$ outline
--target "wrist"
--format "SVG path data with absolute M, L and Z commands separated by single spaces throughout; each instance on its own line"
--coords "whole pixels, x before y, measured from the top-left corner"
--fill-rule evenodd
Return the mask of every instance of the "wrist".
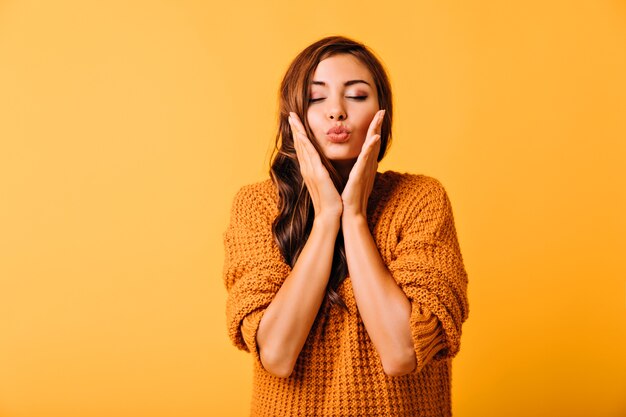
M 365 214 L 357 212 L 345 211 L 341 217 L 341 224 L 344 226 L 358 225 L 363 224 L 367 225 L 367 219 Z
M 328 214 L 329 215 L 319 215 L 315 216 L 313 223 L 313 228 L 320 228 L 324 230 L 330 230 L 334 229 L 338 231 L 341 224 L 341 216 Z

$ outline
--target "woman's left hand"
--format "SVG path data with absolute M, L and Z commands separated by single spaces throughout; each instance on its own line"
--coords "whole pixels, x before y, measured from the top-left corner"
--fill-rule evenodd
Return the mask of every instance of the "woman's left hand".
M 367 205 L 373 186 L 378 165 L 377 159 L 380 148 L 380 129 L 384 116 L 385 110 L 379 110 L 372 120 L 368 129 L 367 135 L 357 160 L 352 168 L 347 182 L 341 195 L 343 203 L 343 209 L 342 218 L 349 216 L 361 216 L 366 217 L 367 213 Z

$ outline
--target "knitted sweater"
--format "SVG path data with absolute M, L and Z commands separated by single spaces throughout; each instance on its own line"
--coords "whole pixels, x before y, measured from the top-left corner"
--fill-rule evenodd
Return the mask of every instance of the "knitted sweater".
M 235 347 L 253 354 L 253 392 L 251 406 L 251 416 L 451 416 L 451 360 L 459 351 L 462 325 L 468 316 L 467 278 L 457 238 L 450 201 L 442 184 L 434 177 L 387 171 L 377 173 L 368 204 L 367 218 L 369 227 L 382 259 L 393 277 L 411 303 L 410 325 L 417 359 L 416 370 L 401 376 L 389 376 L 384 371 L 377 351 L 368 335 L 356 305 L 349 275 L 336 290 L 346 303 L 349 311 L 331 306 L 325 298 L 311 329 L 290 376 L 282 379 L 270 373 L 262 366 L 256 335 L 261 317 L 291 270 L 284 260 L 273 238 L 271 225 L 278 212 L 278 193 L 271 179 L 243 186 L 234 197 L 229 225 L 224 233 L 225 257 L 223 277 L 227 291 L 226 314 L 228 335 Z

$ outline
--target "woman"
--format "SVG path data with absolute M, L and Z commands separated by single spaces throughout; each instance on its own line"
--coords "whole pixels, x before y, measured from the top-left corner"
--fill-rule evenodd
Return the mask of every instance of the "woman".
M 242 187 L 233 198 L 230 223 L 224 235 L 225 251 L 224 280 L 228 293 L 226 312 L 229 337 L 237 348 L 251 352 L 254 358 L 252 416 L 451 416 L 451 361 L 460 349 L 461 328 L 468 315 L 467 278 L 456 234 L 450 201 L 441 183 L 430 176 L 376 170 L 391 140 L 392 100 L 389 80 L 379 60 L 365 45 L 345 37 L 333 36 L 319 40 L 302 51 L 290 65 L 281 84 L 279 126 L 269 179 Z

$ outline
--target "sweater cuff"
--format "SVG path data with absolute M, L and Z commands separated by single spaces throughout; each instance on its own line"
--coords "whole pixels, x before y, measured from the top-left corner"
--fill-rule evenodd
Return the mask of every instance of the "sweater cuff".
M 412 337 L 415 349 L 417 362 L 416 367 L 410 374 L 418 373 L 433 360 L 444 358 L 447 351 L 447 345 L 445 339 L 445 334 L 442 325 L 437 316 L 425 309 L 420 308 L 417 304 L 413 303 L 412 308 L 411 317 L 410 317 Z
M 256 337 L 260 322 L 264 312 L 264 310 L 256 310 L 245 316 L 243 320 L 242 319 L 241 330 L 242 336 L 250 353 L 252 354 L 255 361 L 263 368 L 260 356 L 260 352 L 256 341 Z

